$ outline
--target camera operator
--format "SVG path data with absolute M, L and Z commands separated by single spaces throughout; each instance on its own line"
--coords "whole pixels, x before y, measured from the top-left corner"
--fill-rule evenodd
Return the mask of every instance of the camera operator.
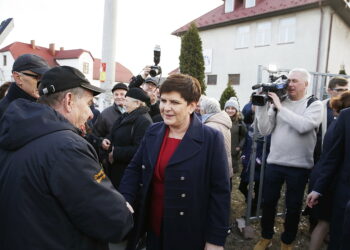
M 135 87 L 139 87 L 143 89 L 147 94 L 150 98 L 150 109 L 149 114 L 151 117 L 153 122 L 157 122 L 162 121 L 159 108 L 158 91 L 159 93 L 159 81 L 160 80 L 155 77 L 148 77 L 150 73 L 151 69 L 151 67 L 150 66 L 146 66 L 143 70 L 141 74 L 136 76 L 131 79 L 129 86 L 130 89 Z
M 274 232 L 274 223 L 276 211 L 276 207 L 280 196 L 282 185 L 286 182 L 286 191 L 285 195 L 286 203 L 286 211 L 284 227 L 284 231 L 281 237 L 281 249 L 292 249 L 292 243 L 296 237 L 305 187 L 307 182 L 310 170 L 314 166 L 313 157 L 313 153 L 316 142 L 316 130 L 320 125 L 322 118 L 322 105 L 321 101 L 316 100 L 311 103 L 306 96 L 307 87 L 310 81 L 310 74 L 304 69 L 293 69 L 288 76 L 288 97 L 281 103 L 280 99 L 275 93 L 269 92 L 268 95 L 272 101 L 272 105 L 256 106 L 256 112 L 258 128 L 262 135 L 266 135 L 271 134 L 271 146 L 269 155 L 267 159 L 267 165 L 265 175 L 263 193 L 262 220 L 261 218 L 262 237 L 255 246 L 254 250 L 260 250 L 265 249 L 271 245 L 272 239 Z

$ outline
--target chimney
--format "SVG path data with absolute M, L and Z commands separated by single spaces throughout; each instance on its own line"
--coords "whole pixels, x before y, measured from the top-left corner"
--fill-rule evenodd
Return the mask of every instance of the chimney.
M 55 45 L 56 44 L 53 43 L 49 44 L 49 51 L 52 56 L 56 55 L 55 54 Z
M 60 51 L 64 51 L 64 47 L 60 47 Z
M 31 40 L 30 42 L 32 49 L 36 49 L 35 40 Z

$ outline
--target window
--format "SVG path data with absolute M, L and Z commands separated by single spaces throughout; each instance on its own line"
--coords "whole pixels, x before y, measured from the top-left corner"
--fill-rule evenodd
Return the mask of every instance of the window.
M 7 56 L 5 55 L 3 55 L 3 66 L 6 66 L 7 64 Z
M 245 8 L 250 8 L 255 6 L 256 4 L 256 0 L 245 0 Z
M 83 73 L 85 74 L 89 74 L 89 63 L 84 62 L 83 65 Z
M 234 0 L 225 0 L 225 13 L 233 12 L 234 8 Z
M 217 83 L 217 75 L 207 75 L 207 85 L 216 85 Z
M 281 43 L 290 43 L 295 41 L 296 20 L 295 18 L 296 17 L 290 17 L 292 18 L 288 18 L 280 19 L 279 25 L 278 42 Z
M 256 46 L 260 46 L 269 45 L 271 42 L 271 23 L 269 22 L 262 22 L 264 23 L 260 23 L 257 25 L 256 36 Z
M 239 27 L 237 31 L 236 46 L 236 48 L 247 48 L 249 46 L 250 32 L 250 27 L 248 26 L 241 26 L 243 27 Z
M 228 81 L 230 85 L 239 85 L 240 83 L 240 74 L 229 74 L 228 77 Z

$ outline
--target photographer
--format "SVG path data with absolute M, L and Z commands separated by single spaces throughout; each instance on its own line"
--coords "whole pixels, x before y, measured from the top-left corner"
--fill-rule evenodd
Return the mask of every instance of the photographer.
M 260 250 L 265 249 L 271 245 L 272 239 L 274 232 L 274 221 L 276 212 L 276 208 L 280 195 L 282 185 L 286 182 L 286 191 L 285 195 L 286 203 L 286 211 L 284 227 L 284 231 L 281 237 L 281 249 L 292 249 L 292 243 L 296 237 L 302 204 L 304 191 L 308 178 L 310 169 L 314 166 L 313 157 L 313 153 L 316 142 L 316 130 L 320 125 L 322 118 L 322 103 L 317 100 L 311 100 L 305 96 L 308 84 L 310 80 L 310 74 L 304 69 L 293 69 L 288 76 L 288 86 L 287 90 L 288 96 L 282 103 L 279 98 L 275 93 L 269 92 L 268 95 L 271 99 L 272 105 L 256 106 L 256 113 L 259 132 L 263 135 L 271 134 L 271 146 L 269 155 L 267 159 L 267 164 L 264 182 L 261 226 L 262 230 L 262 237 L 255 246 L 254 250 Z
M 146 66 L 143 70 L 141 74 L 136 76 L 131 79 L 129 86 L 130 89 L 136 87 L 142 88 L 147 94 L 148 95 L 150 99 L 150 103 L 147 105 L 150 105 L 150 109 L 149 114 L 151 117 L 153 122 L 157 122 L 162 121 L 159 108 L 158 91 L 159 93 L 159 79 L 155 77 L 148 77 L 149 75 L 151 70 L 152 70 L 150 66 Z

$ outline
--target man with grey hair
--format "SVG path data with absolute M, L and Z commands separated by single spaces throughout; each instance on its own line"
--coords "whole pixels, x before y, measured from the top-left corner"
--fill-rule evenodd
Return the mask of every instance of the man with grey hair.
M 0 232 L 0 249 L 24 249 L 33 250 L 56 249 L 83 249 L 87 250 L 108 249 L 108 242 L 119 242 L 133 226 L 132 211 L 121 194 L 115 190 L 99 164 L 95 150 L 81 135 L 85 133 L 85 123 L 93 117 L 90 107 L 94 96 L 102 92 L 102 90 L 90 84 L 83 74 L 76 69 L 68 66 L 54 67 L 43 75 L 39 88 L 40 97 L 37 103 L 22 99 L 13 101 L 3 116 L 0 126 L 0 159 L 1 163 L 0 172 L 0 219 L 1 223 Z
M 262 237 L 255 246 L 254 250 L 262 250 L 268 248 L 271 244 L 274 231 L 274 221 L 276 212 L 276 208 L 280 195 L 282 185 L 286 182 L 286 211 L 284 227 L 284 231 L 281 236 L 281 249 L 285 250 L 292 249 L 292 245 L 297 233 L 303 199 L 304 191 L 308 178 L 310 170 L 314 166 L 313 157 L 314 150 L 316 143 L 316 131 L 320 124 L 322 119 L 322 102 L 306 97 L 307 88 L 310 81 L 310 74 L 304 69 L 293 69 L 288 76 L 288 97 L 282 103 L 276 94 L 271 92 L 268 94 L 273 103 L 256 107 L 256 113 L 258 129 L 262 135 L 267 135 L 271 134 L 271 145 L 266 167 L 263 192 L 262 217 L 261 221 Z
M 200 102 L 200 109 L 202 116 L 202 120 L 203 124 L 218 130 L 223 134 L 228 161 L 228 168 L 230 179 L 232 189 L 232 181 L 233 171 L 232 167 L 231 148 L 231 132 L 230 130 L 232 126 L 232 122 L 229 116 L 225 111 L 221 111 L 219 102 L 214 98 L 207 97 L 202 95 Z

